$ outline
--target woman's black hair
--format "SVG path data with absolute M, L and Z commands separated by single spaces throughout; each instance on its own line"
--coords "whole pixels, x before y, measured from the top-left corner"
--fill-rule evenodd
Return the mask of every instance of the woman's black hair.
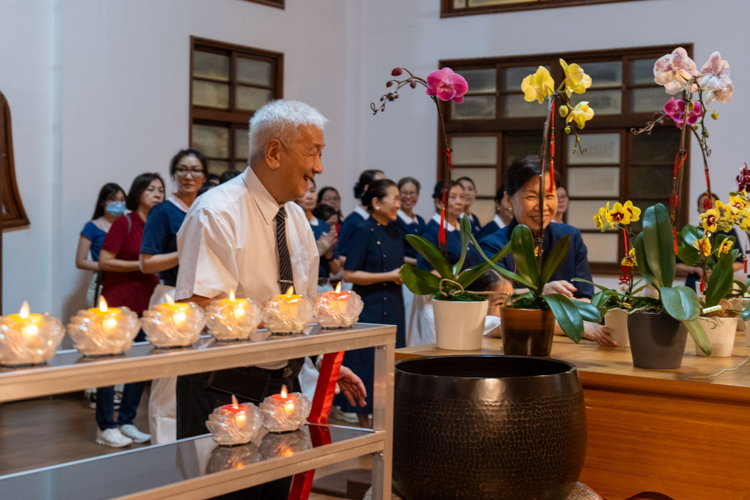
M 467 181 L 471 183 L 475 190 L 476 190 L 476 185 L 475 183 L 471 178 L 467 176 L 464 176 L 457 179 L 456 180 L 457 183 L 461 183 L 461 181 Z
M 241 172 L 237 170 L 228 170 L 224 172 L 223 172 L 219 178 L 219 183 L 222 184 L 236 177 L 241 174 Z
M 494 200 L 499 203 L 502 201 L 505 191 L 505 185 L 501 185 L 496 192 L 496 194 Z
M 327 191 L 334 191 L 340 198 L 340 195 L 336 188 L 329 186 L 324 186 L 319 192 L 318 190 L 317 201 L 317 205 L 321 205 L 323 197 Z
M 205 156 L 200 152 L 196 150 L 192 149 L 184 149 L 175 154 L 172 159 L 170 165 L 170 176 L 174 179 L 176 176 L 176 171 L 179 161 L 183 158 L 187 156 L 193 156 L 197 158 L 200 162 L 202 166 L 204 175 L 208 174 L 207 173 L 207 162 Z
M 118 183 L 107 183 L 100 190 L 92 220 L 95 220 L 103 216 L 105 212 L 105 203 L 119 192 L 126 193 Z
M 434 191 L 432 197 L 436 200 L 442 201 L 443 194 L 445 190 L 445 181 L 441 179 L 435 186 Z M 451 181 L 451 188 L 458 186 L 463 187 L 456 181 Z
M 541 163 L 538 155 L 529 155 L 524 158 L 514 161 L 512 165 L 506 171 L 504 180 L 505 190 L 510 197 L 516 193 L 530 180 L 541 173 Z
M 382 199 L 387 196 L 390 187 L 397 187 L 397 184 L 393 181 L 389 179 L 379 179 L 381 180 L 372 181 L 362 198 L 362 204 L 370 211 L 374 210 L 372 203 L 374 199 Z
M 416 179 L 412 177 L 404 177 L 398 181 L 398 185 L 397 186 L 399 190 L 400 191 L 403 185 L 410 183 L 414 184 L 416 188 L 417 192 L 417 194 L 419 194 L 421 189 L 421 185 L 419 181 Z
M 324 221 L 327 221 L 332 215 L 336 215 L 340 219 L 340 215 L 335 209 L 328 205 L 322 204 L 318 204 L 312 212 L 315 217 Z
M 148 188 L 152 181 L 159 180 L 164 188 L 165 184 L 161 176 L 157 173 L 144 173 L 135 178 L 128 193 L 126 200 L 126 208 L 131 211 L 135 211 L 139 208 L 140 199 L 144 191 Z
M 467 290 L 475 291 L 490 292 L 496 290 L 498 284 L 504 281 L 504 279 L 498 272 L 493 269 L 489 268 L 467 287 Z
M 354 197 L 361 200 L 364 206 L 364 199 L 363 197 L 367 190 L 369 185 L 373 183 L 377 175 L 380 174 L 384 175 L 383 171 L 376 169 L 372 169 L 370 170 L 366 170 L 361 173 L 358 181 L 354 187 Z

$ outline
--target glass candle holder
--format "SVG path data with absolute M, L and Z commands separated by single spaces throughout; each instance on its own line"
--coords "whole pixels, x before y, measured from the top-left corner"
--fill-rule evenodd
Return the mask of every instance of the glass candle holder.
M 156 304 L 144 312 L 141 320 L 143 329 L 147 335 L 147 340 L 158 348 L 170 348 L 190 346 L 199 339 L 202 330 L 205 324 L 205 314 L 203 309 L 195 303 L 175 303 L 167 294 L 167 303 Z
M 267 329 L 274 334 L 288 334 L 301 333 L 304 329 L 308 327 L 312 320 L 312 302 L 309 298 L 299 295 L 293 293 L 293 287 L 290 287 L 286 294 L 277 295 L 262 305 L 261 315 Z
M 263 417 L 259 408 L 251 403 L 238 404 L 236 398 L 232 395 L 232 404 L 224 405 L 215 409 L 206 422 L 206 426 L 211 433 L 214 441 L 223 446 L 230 446 L 248 443 L 261 426 L 263 422 Z
M 257 305 L 250 300 L 241 298 L 236 299 L 232 290 L 229 299 L 221 299 L 213 301 L 206 309 L 206 315 L 209 332 L 215 339 L 222 341 L 233 341 L 246 340 L 261 341 L 266 339 L 271 333 L 265 330 L 258 332 L 257 327 L 259 320 L 259 313 Z
M 258 462 L 262 460 L 258 447 L 255 443 L 249 443 L 244 445 L 238 445 L 233 447 L 217 446 L 211 451 L 206 468 L 206 473 L 208 474 L 235 469 L 241 469 L 251 464 Z
M 18 366 L 44 364 L 55 355 L 57 348 L 65 334 L 65 329 L 60 320 L 48 313 L 42 314 L 30 314 L 28 303 L 24 302 L 19 314 L 12 314 L 5 317 L 0 317 L 0 364 L 7 366 Z
M 349 328 L 356 323 L 363 308 L 363 302 L 360 296 L 356 292 L 350 291 L 341 291 L 341 283 L 339 283 L 334 291 L 327 291 L 319 294 L 313 301 L 313 314 L 316 322 L 324 329 L 334 329 Z
M 286 386 L 283 386 L 281 393 L 266 397 L 260 405 L 263 415 L 263 426 L 270 432 L 275 433 L 295 431 L 301 427 L 305 422 L 311 411 L 311 401 L 300 393 L 287 393 Z
M 312 448 L 312 443 L 308 434 L 302 430 L 281 434 L 266 434 L 263 438 L 259 446 L 259 450 L 260 454 L 264 460 L 280 457 L 287 457 Z
M 68 325 L 68 332 L 74 341 L 74 346 L 85 356 L 94 356 L 117 355 L 129 349 L 140 329 L 140 321 L 137 314 L 126 307 L 116 308 L 109 308 L 104 297 L 100 297 L 99 307 L 86 310 L 80 310 L 70 321 Z

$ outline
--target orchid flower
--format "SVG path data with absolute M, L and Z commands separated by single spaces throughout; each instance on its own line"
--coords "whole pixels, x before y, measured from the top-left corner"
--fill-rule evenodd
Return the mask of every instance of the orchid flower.
M 550 96 L 554 93 L 555 83 L 548 70 L 544 66 L 539 66 L 535 74 L 529 75 L 522 81 L 521 88 L 525 95 L 524 96 L 525 101 L 530 102 L 537 100 L 541 104 Z
M 678 47 L 670 54 L 663 56 L 656 61 L 653 69 L 655 82 L 660 85 L 664 86 L 667 94 L 675 94 L 685 89 L 688 81 L 692 78 L 699 75 L 696 64 L 688 55 L 686 50 L 682 47 Z M 690 88 L 691 92 L 697 90 L 694 88 Z
M 746 162 L 744 166 L 740 170 L 740 175 L 736 176 L 736 180 L 738 187 L 738 191 L 743 191 L 750 188 L 750 167 L 749 169 Z
M 468 84 L 462 76 L 456 73 L 450 67 L 446 67 L 439 70 L 434 71 L 429 74 L 426 79 L 427 87 L 426 95 L 436 96 L 443 101 L 453 101 L 457 103 L 462 103 L 464 94 L 468 91 Z
M 582 101 L 577 104 L 570 112 L 567 118 L 566 122 L 569 123 L 572 121 L 575 121 L 579 129 L 583 129 L 585 126 L 585 122 L 592 119 L 594 116 L 594 111 L 589 105 L 587 101 Z
M 700 79 L 700 85 L 703 90 L 708 90 L 706 103 L 710 103 L 713 99 L 725 103 L 730 101 L 733 93 L 733 84 L 729 77 L 730 75 L 730 69 L 729 64 L 726 60 L 722 60 L 719 52 L 714 52 L 701 69 L 701 73 L 706 75 Z
M 584 73 L 584 72 L 580 65 L 576 64 L 568 65 L 565 60 L 559 59 L 560 64 L 564 70 L 565 78 L 566 93 L 569 99 L 573 92 L 578 94 L 582 94 L 592 85 L 592 80 L 590 76 Z
M 704 257 L 710 255 L 712 251 L 712 247 L 710 238 L 708 234 L 703 238 L 693 242 L 693 247 L 699 250 L 702 249 L 702 253 Z
M 718 222 L 719 216 L 719 211 L 715 209 L 710 209 L 705 212 L 699 215 L 701 226 L 704 230 L 712 233 L 717 231 Z
M 622 260 L 621 262 L 621 266 L 632 267 L 637 265 L 635 250 L 635 248 L 632 248 L 628 253 Z
M 675 121 L 677 127 L 681 129 L 683 125 L 685 113 L 686 103 L 680 99 L 671 98 L 669 102 L 665 104 L 664 109 L 665 114 Z M 702 115 L 702 107 L 700 102 L 693 102 L 693 109 L 689 111 L 687 119 L 687 125 L 693 125 L 698 121 Z

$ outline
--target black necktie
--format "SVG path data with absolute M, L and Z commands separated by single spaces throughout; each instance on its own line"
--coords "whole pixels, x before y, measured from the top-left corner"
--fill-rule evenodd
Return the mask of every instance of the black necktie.
M 279 283 L 281 293 L 285 293 L 288 288 L 293 285 L 293 277 L 292 266 L 286 239 L 286 216 L 285 207 L 281 206 L 275 218 L 276 224 L 276 234 L 279 262 Z

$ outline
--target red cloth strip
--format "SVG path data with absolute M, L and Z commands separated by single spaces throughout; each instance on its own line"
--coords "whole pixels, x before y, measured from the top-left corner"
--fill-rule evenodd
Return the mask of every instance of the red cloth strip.
M 548 192 L 551 193 L 554 191 L 554 182 L 555 178 L 554 173 L 555 142 L 554 122 L 555 118 L 555 105 L 556 103 L 553 97 L 551 111 L 549 118 L 551 122 L 551 131 L 550 154 L 550 184 Z

